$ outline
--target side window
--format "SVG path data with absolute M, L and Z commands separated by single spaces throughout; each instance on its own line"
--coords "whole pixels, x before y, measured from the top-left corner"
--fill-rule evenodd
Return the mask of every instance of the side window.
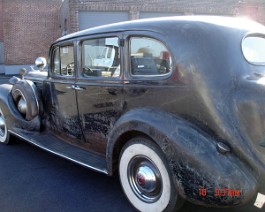
M 120 58 L 118 40 L 120 40 L 116 37 L 111 37 L 109 38 L 103 38 L 87 40 L 82 43 L 82 70 L 85 77 L 95 76 L 102 77 L 120 77 Z
M 74 48 L 71 44 L 71 46 L 64 46 L 55 48 L 53 55 L 53 73 L 64 76 L 73 76 L 74 74 Z
M 157 40 L 151 38 L 143 37 L 131 37 L 130 40 L 130 70 L 132 75 L 137 76 L 159 76 L 167 74 L 171 71 L 172 67 L 172 59 L 170 54 L 164 44 Z

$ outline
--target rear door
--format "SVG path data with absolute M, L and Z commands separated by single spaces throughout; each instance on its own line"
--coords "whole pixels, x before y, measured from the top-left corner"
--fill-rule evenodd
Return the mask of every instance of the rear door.
M 122 71 L 123 65 L 123 61 L 121 58 L 122 53 L 122 48 L 120 45 L 120 41 L 121 35 L 107 34 L 109 35 L 105 35 L 94 37 L 88 37 L 80 41 L 78 45 L 79 60 L 78 69 L 79 70 L 76 83 L 76 87 L 78 87 L 77 94 L 77 100 L 79 112 L 79 115 L 86 143 L 90 149 L 102 154 L 105 154 L 106 145 L 108 133 L 109 133 L 116 121 L 121 116 L 123 109 L 124 98 L 123 95 L 123 75 Z

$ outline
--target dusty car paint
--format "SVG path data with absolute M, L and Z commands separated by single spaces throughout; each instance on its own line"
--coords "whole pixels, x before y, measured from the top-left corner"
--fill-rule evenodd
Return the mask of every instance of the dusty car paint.
M 248 63 L 242 54 L 241 45 L 242 41 L 247 34 L 258 33 L 265 35 L 265 27 L 252 22 L 242 25 L 242 21 L 226 18 L 186 17 L 129 22 L 96 28 L 72 34 L 59 39 L 52 45 L 50 53 L 52 57 L 53 47 L 70 42 L 74 43 L 76 52 L 75 75 L 71 77 L 59 77 L 52 74 L 50 66 L 47 78 L 40 78 L 37 73 L 29 75 L 28 79 L 36 83 L 37 88 L 41 90 L 45 113 L 30 122 L 25 122 L 16 109 L 9 94 L 11 87 L 1 85 L 1 107 L 7 115 L 8 128 L 12 134 L 19 135 L 17 128 L 43 133 L 47 131 L 65 141 L 97 155 L 106 156 L 104 163 L 106 168 L 102 171 L 112 175 L 117 168 L 120 152 L 126 141 L 137 135 L 142 135 L 150 138 L 161 148 L 167 159 L 176 183 L 176 188 L 181 197 L 194 203 L 210 206 L 227 206 L 240 205 L 249 201 L 259 192 L 265 192 L 265 146 L 264 142 L 265 132 L 264 116 L 265 90 L 263 81 L 265 77 L 265 66 Z M 121 60 L 121 73 L 118 79 L 86 78 L 81 74 L 81 63 L 77 58 L 81 53 L 80 40 L 96 37 L 109 36 L 116 34 L 120 37 L 121 50 L 124 56 Z M 162 76 L 133 76 L 129 71 L 128 41 L 131 36 L 150 37 L 158 40 L 168 48 L 173 59 L 173 68 L 171 72 Z M 216 195 L 216 190 L 227 188 L 236 191 L 240 191 L 240 195 L 222 196 Z M 199 189 L 207 188 L 207 195 L 199 195 Z M 220 151 L 219 144 L 228 147 L 227 151 Z

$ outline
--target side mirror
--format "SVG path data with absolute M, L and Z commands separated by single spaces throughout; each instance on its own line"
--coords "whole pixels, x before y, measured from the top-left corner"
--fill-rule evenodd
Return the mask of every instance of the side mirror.
M 25 75 L 27 74 L 27 70 L 25 68 L 21 68 L 19 71 L 20 76 L 21 75 L 23 81 Z
M 38 57 L 35 61 L 35 66 L 41 70 L 42 70 L 46 67 L 47 63 L 46 59 L 43 57 Z
M 27 70 L 25 68 L 21 68 L 19 71 L 19 73 L 21 76 L 25 76 L 27 74 Z

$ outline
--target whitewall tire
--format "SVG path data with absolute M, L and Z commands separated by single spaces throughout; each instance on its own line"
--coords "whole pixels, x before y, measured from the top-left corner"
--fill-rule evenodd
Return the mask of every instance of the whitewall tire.
M 172 177 L 165 159 L 164 155 L 158 146 L 145 138 L 139 137 L 133 139 L 126 144 L 121 153 L 119 167 L 119 172 L 121 184 L 126 195 L 129 200 L 135 208 L 142 212 L 146 211 L 150 212 L 161 211 L 169 211 L 176 210 L 182 204 L 182 200 L 178 197 L 176 189 L 173 182 Z
M 8 144 L 9 143 L 9 139 L 10 135 L 7 128 L 6 120 L 2 111 L 0 107 L 0 143 L 4 144 Z

